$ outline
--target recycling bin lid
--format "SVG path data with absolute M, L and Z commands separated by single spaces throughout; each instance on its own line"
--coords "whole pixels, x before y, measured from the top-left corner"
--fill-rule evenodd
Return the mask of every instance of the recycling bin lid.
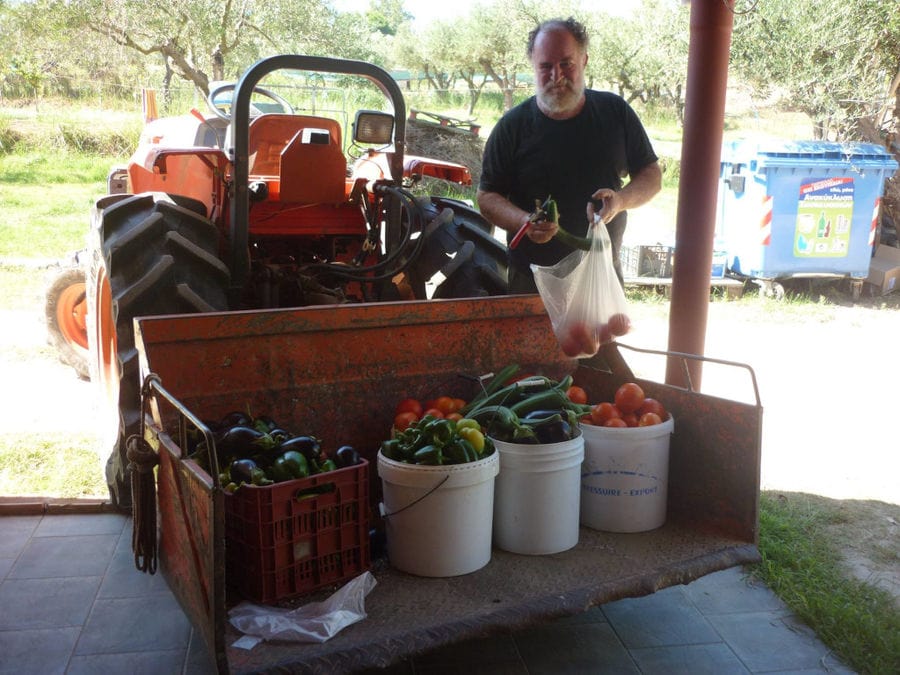
M 769 139 L 758 141 L 736 141 L 724 144 L 722 158 L 727 163 L 741 163 L 748 164 L 755 168 L 816 166 L 872 168 L 896 170 L 899 164 L 884 147 L 874 143 L 790 140 L 780 140 Z

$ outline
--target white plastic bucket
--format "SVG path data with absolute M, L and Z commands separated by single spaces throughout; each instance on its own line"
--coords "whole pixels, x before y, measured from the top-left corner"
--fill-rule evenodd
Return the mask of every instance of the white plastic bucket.
M 665 523 L 666 509 L 670 436 L 674 428 L 674 421 L 671 415 L 664 423 L 643 427 L 619 428 L 582 424 L 581 428 L 585 441 L 585 454 L 581 477 L 581 523 L 593 529 L 621 533 L 641 532 L 658 528 Z
M 437 466 L 408 464 L 388 459 L 378 452 L 377 466 L 383 489 L 383 505 L 389 561 L 393 567 L 411 574 L 428 577 L 446 577 L 467 574 L 482 568 L 490 561 L 492 541 L 492 520 L 495 478 L 498 474 L 500 462 L 498 452 L 475 462 L 455 465 Z
M 580 472 L 584 456 L 584 438 L 580 433 L 576 438 L 558 443 L 534 445 L 518 444 L 494 440 L 500 459 L 500 472 L 496 482 L 494 506 L 494 542 L 497 547 L 510 552 L 533 555 L 557 553 L 574 547 L 579 541 L 579 490 Z

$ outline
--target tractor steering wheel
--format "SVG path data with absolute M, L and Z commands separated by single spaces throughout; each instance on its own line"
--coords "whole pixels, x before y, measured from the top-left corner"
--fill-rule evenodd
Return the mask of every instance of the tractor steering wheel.
M 212 86 L 207 97 L 207 103 L 215 115 L 227 122 L 231 122 L 231 111 L 233 100 L 233 95 L 236 85 L 235 83 L 220 83 Z M 293 114 L 294 110 L 291 104 L 281 96 L 267 89 L 260 87 L 254 87 L 252 95 L 259 95 L 269 99 L 277 104 L 281 109 L 275 112 Z M 251 117 L 260 115 L 265 112 L 251 102 L 250 107 Z M 232 93 L 226 100 L 217 102 L 218 97 L 228 92 Z

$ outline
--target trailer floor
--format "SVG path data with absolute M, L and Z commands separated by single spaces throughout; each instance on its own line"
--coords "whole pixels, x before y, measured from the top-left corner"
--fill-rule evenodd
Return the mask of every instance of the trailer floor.
M 119 514 L 94 513 L 66 515 L 0 515 L 0 673 L 214 673 L 203 646 L 160 575 L 151 576 L 135 571 L 131 551 L 131 520 Z M 426 651 L 380 672 L 395 674 L 478 673 L 787 673 L 850 673 L 766 586 L 750 581 L 740 565 L 706 575 L 686 585 L 673 585 L 650 595 L 611 602 L 571 616 L 493 632 L 488 636 Z M 437 607 L 436 624 L 442 621 Z

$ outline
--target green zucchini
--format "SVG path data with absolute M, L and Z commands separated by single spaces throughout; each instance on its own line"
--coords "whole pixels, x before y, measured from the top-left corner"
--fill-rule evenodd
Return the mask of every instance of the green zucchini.
M 510 406 L 510 410 L 518 417 L 523 417 L 533 410 L 542 410 L 558 408 L 571 402 L 565 394 L 554 387 L 545 391 L 530 396 Z
M 485 400 L 500 389 L 519 371 L 519 364 L 511 364 L 504 367 L 494 374 L 488 382 L 459 412 L 464 415 L 474 409 L 483 405 Z
M 459 412 L 465 416 L 470 417 L 482 408 L 487 406 L 500 405 L 508 406 L 518 402 L 532 393 L 549 389 L 554 385 L 554 380 L 541 376 L 533 376 L 522 380 L 517 381 L 505 386 L 479 401 L 474 405 L 468 405 Z
M 590 251 L 592 246 L 592 237 L 579 237 L 564 229 L 560 225 L 553 237 L 571 248 Z M 555 200 L 548 198 L 546 203 L 545 214 L 548 221 L 556 222 L 559 226 L 559 219 L 558 208 Z
M 480 408 L 467 416 L 475 420 L 490 433 L 492 429 L 498 429 L 509 431 L 518 425 L 518 418 L 516 414 L 511 411 L 509 407 L 498 405 L 491 405 Z

